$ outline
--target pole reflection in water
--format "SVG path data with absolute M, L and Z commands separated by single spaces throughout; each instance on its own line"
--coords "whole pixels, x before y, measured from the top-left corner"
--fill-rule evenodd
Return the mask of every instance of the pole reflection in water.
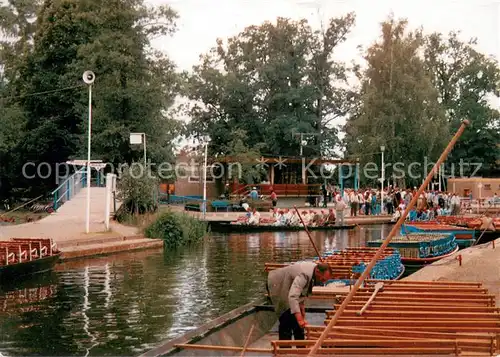
M 89 266 L 86 266 L 84 272 L 84 299 L 82 309 L 82 313 L 84 324 L 83 328 L 88 337 L 89 337 L 92 344 L 89 348 L 86 348 L 86 352 L 85 356 L 87 357 L 89 354 L 91 349 L 99 344 L 98 341 L 96 344 L 96 337 L 91 333 L 89 329 L 90 325 L 90 320 L 87 314 L 87 311 L 90 310 L 89 291 L 90 283 L 90 279 Z
M 110 301 L 112 296 L 112 293 L 110 285 L 110 280 L 111 274 L 109 266 L 109 264 L 107 263 L 104 268 L 105 268 L 105 274 L 104 291 L 106 294 L 106 298 L 104 307 L 107 309 L 109 308 Z

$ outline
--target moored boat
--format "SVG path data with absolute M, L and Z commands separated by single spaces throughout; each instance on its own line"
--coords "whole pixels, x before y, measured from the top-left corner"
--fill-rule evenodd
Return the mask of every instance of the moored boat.
M 214 221 L 209 223 L 210 230 L 213 232 L 226 233 L 247 233 L 270 232 L 304 231 L 306 229 L 302 226 L 273 225 L 264 224 L 258 225 L 241 224 L 224 221 Z M 343 230 L 350 230 L 356 228 L 355 224 L 338 226 L 333 225 L 315 226 L 309 226 L 306 228 L 310 231 L 320 231 Z
M 389 246 L 399 251 L 402 263 L 405 265 L 407 275 L 414 272 L 424 266 L 451 255 L 458 251 L 459 247 L 453 234 L 431 233 L 411 233 L 402 236 L 394 237 L 389 244 Z M 368 247 L 379 248 L 383 243 L 382 239 L 368 242 Z
M 352 285 L 355 280 L 361 275 L 377 251 L 371 248 L 348 248 L 344 250 L 327 253 L 321 257 L 323 261 L 329 264 L 332 270 L 334 280 L 328 283 L 340 282 L 346 285 Z M 371 279 L 389 280 L 398 279 L 403 276 L 405 269 L 398 251 L 391 248 L 387 248 L 376 263 L 370 274 Z M 293 264 L 294 263 L 265 263 L 265 270 L 266 272 Z M 310 261 L 318 262 L 319 258 L 314 256 Z
M 500 352 L 500 346 L 496 343 L 500 319 L 493 296 L 477 282 L 385 281 L 382 289 L 376 294 L 377 280 L 367 280 L 365 285 L 355 295 L 327 337 L 319 351 L 320 355 L 394 356 L 399 355 L 467 355 L 490 356 Z M 176 356 L 219 356 L 223 355 L 276 356 L 306 355 L 325 330 L 325 326 L 333 317 L 347 293 L 323 292 L 324 304 L 314 307 L 306 302 L 306 314 L 309 324 L 306 328 L 306 340 L 278 341 L 277 319 L 272 306 L 259 302 L 242 306 L 201 326 L 175 339 L 164 342 L 139 357 Z M 331 300 L 325 300 L 328 294 Z
M 13 238 L 7 241 L 0 241 L 0 281 L 5 282 L 11 281 L 18 278 L 51 270 L 59 259 L 60 253 L 55 243 L 49 238 Z
M 416 223 L 410 223 L 404 224 L 401 228 L 401 234 L 404 235 L 408 233 L 432 233 L 453 234 L 459 247 L 463 249 L 469 247 L 473 245 L 477 236 L 477 232 L 472 229 L 443 224 L 434 222 L 420 222 Z

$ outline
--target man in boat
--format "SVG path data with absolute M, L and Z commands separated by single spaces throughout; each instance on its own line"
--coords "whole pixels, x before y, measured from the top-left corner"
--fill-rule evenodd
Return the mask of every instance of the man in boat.
M 252 211 L 249 219 L 248 222 L 249 225 L 258 225 L 260 222 L 260 214 L 254 207 L 253 211 Z
M 287 216 L 285 211 L 284 210 L 280 210 L 279 212 L 280 216 L 279 223 L 280 226 L 285 226 L 287 221 Z
M 322 218 L 322 214 L 319 214 L 321 213 L 317 211 L 312 213 L 312 222 L 311 226 L 317 227 L 321 225 Z
M 309 216 L 308 211 L 305 210 L 301 212 L 301 216 L 303 221 L 306 226 L 309 226 Z M 300 217 L 299 220 L 300 222 Z
M 305 340 L 304 328 L 307 324 L 305 317 L 305 306 L 304 301 L 307 296 L 311 295 L 313 286 L 323 284 L 334 277 L 328 263 L 301 262 L 271 271 L 268 276 L 267 285 L 267 290 L 271 301 L 279 318 L 279 340 L 291 340 L 293 335 L 295 340 Z
M 330 207 L 328 215 L 325 221 L 325 225 L 327 226 L 331 226 L 335 224 L 336 217 L 335 216 L 334 210 L 331 208 Z
M 346 207 L 346 205 L 340 193 L 338 193 L 335 198 L 335 206 L 337 221 L 337 225 L 339 226 L 344 225 L 344 211 Z
M 291 225 L 292 220 L 294 212 L 293 212 L 287 208 L 285 210 L 285 215 L 286 225 L 289 226 Z
M 291 211 L 290 226 L 297 226 L 301 225 L 301 223 L 300 219 L 295 211 Z
M 304 218 L 304 220 L 307 226 L 312 226 L 314 222 L 314 212 L 313 210 L 309 210 L 306 214 Z

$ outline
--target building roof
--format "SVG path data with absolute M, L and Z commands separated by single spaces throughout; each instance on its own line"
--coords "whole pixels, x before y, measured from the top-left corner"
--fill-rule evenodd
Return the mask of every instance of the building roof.
M 255 160 L 248 159 L 249 162 L 242 162 L 244 163 L 248 163 L 250 162 L 258 164 L 258 163 L 267 164 L 282 164 L 286 165 L 287 163 L 294 164 L 299 164 L 303 163 L 315 165 L 330 164 L 355 164 L 355 162 L 343 159 L 327 159 L 317 158 L 311 157 L 309 158 L 297 156 L 285 156 L 275 157 L 267 156 L 263 156 L 259 159 L 253 159 Z M 242 163 L 240 160 L 232 156 L 225 156 L 223 157 L 219 157 L 214 160 L 223 163 L 234 163 L 238 162 Z
M 448 182 L 496 182 L 500 183 L 500 178 L 493 178 L 473 177 L 467 177 L 465 178 L 450 178 L 449 177 Z

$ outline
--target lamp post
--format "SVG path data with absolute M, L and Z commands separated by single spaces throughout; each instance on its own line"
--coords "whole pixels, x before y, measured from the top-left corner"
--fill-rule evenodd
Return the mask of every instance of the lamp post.
M 203 217 L 204 221 L 206 219 L 207 199 L 207 168 L 208 162 L 207 164 L 208 158 L 208 148 L 209 138 L 205 137 L 204 159 L 203 182 Z
M 360 158 L 356 158 L 355 176 L 355 189 L 356 191 L 360 189 L 360 171 L 359 173 Z
M 482 198 L 482 193 L 481 191 L 483 186 L 481 182 L 477 184 L 478 190 L 478 197 L 477 212 L 479 215 L 480 209 Z
M 86 209 L 86 233 L 90 233 L 90 207 L 91 169 L 91 135 L 92 113 L 92 85 L 95 80 L 95 74 L 91 71 L 88 70 L 83 73 L 83 81 L 89 86 L 88 105 L 88 134 L 87 167 L 86 174 L 87 186 Z
M 380 145 L 381 153 L 381 160 L 382 164 L 381 173 L 381 213 L 383 214 L 385 210 L 384 209 L 384 188 L 385 172 L 385 168 L 384 155 L 385 147 L 383 144 L 381 147 Z

